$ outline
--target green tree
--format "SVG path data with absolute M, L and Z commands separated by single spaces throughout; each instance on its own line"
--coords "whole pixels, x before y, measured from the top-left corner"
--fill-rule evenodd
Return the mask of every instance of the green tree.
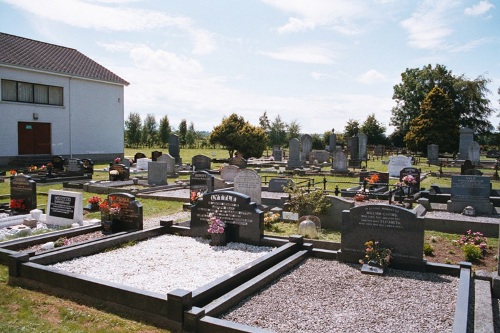
M 259 116 L 259 124 L 261 128 L 265 131 L 268 131 L 270 128 L 270 123 L 269 119 L 267 115 L 267 111 L 266 110 L 260 118 Z
M 368 143 L 374 145 L 382 144 L 386 144 L 387 140 L 385 133 L 386 129 L 380 122 L 376 120 L 375 114 L 370 114 L 367 118 L 363 124 L 361 125 L 360 130 L 362 133 L 366 134 L 368 139 Z
M 137 148 L 141 141 L 141 116 L 137 113 L 131 112 L 128 118 L 125 122 L 125 141 L 128 146 Z
M 440 151 L 453 152 L 457 150 L 459 137 L 459 121 L 454 117 L 453 104 L 451 100 L 440 87 L 434 87 L 424 100 L 420 109 L 420 115 L 410 122 L 410 129 L 405 137 L 405 141 L 410 149 L 426 152 L 428 144 L 435 144 L 439 145 Z
M 280 115 L 278 114 L 275 118 L 270 125 L 268 137 L 269 139 L 269 144 L 271 147 L 275 145 L 284 146 L 286 143 L 286 127 L 287 129 L 286 123 L 282 121 Z
M 299 138 L 301 133 L 300 134 L 301 129 L 300 125 L 297 120 L 293 120 L 288 124 L 287 129 L 286 143 L 285 146 L 288 147 L 289 141 L 293 138 Z
M 171 133 L 172 132 L 169 121 L 168 116 L 165 116 L 160 119 L 160 122 L 158 134 L 159 138 L 159 142 L 161 145 L 161 147 L 166 147 Z
M 194 127 L 194 123 L 192 122 L 190 122 L 189 128 L 188 128 L 186 136 L 186 143 L 189 149 L 190 148 L 194 148 L 197 138 L 197 134 Z
M 179 144 L 182 146 L 186 145 L 187 126 L 187 121 L 184 119 L 182 119 L 179 126 L 178 132 L 179 140 Z
M 153 114 L 148 114 L 145 119 L 144 122 L 142 132 L 142 136 L 141 140 L 142 144 L 151 147 L 157 144 L 157 125 L 155 117 Z
M 215 126 L 210 135 L 209 140 L 211 144 L 218 144 L 226 148 L 228 151 L 230 159 L 234 156 L 234 152 L 237 151 L 245 158 L 252 157 L 261 157 L 264 150 L 267 146 L 267 138 L 265 133 L 262 128 L 253 126 L 246 122 L 244 118 L 235 114 L 231 114 L 228 118 L 224 117 L 221 124 Z
M 344 129 L 344 134 L 345 138 L 348 138 L 353 136 L 358 133 L 360 125 L 358 120 L 349 119 Z
M 322 136 L 319 134 L 313 134 L 311 135 L 312 139 L 312 149 L 317 150 L 321 150 L 325 149 L 325 143 Z
M 402 83 L 394 86 L 394 91 L 393 98 L 396 102 L 396 106 L 392 108 L 391 125 L 396 126 L 398 131 L 404 136 L 409 130 L 410 122 L 420 114 L 420 106 L 427 95 L 435 86 L 439 86 L 452 102 L 452 109 L 454 117 L 459 121 L 459 125 L 463 127 L 469 127 L 480 133 L 486 132 L 492 130 L 492 125 L 487 119 L 494 111 L 490 106 L 490 102 L 486 97 L 490 92 L 486 86 L 491 80 L 480 76 L 474 80 L 470 80 L 463 75 L 459 76 L 454 76 L 452 72 L 442 65 L 437 64 L 434 68 L 430 65 L 425 66 L 421 69 L 417 68 L 407 69 L 401 75 Z

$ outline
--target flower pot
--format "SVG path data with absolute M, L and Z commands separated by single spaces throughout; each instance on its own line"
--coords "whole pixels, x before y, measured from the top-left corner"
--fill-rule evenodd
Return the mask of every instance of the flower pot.
M 209 244 L 212 246 L 225 246 L 227 243 L 226 238 L 226 234 L 224 233 L 212 233 L 211 236 L 211 240 Z

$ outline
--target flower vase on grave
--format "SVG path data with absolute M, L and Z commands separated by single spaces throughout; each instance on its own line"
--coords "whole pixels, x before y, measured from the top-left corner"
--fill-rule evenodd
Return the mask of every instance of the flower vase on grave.
M 211 235 L 211 239 L 209 244 L 212 246 L 225 246 L 227 243 L 226 238 L 226 234 L 224 233 L 212 233 Z
M 104 235 L 108 235 L 113 233 L 113 220 L 107 220 L 103 219 L 102 221 L 101 219 L 102 233 Z

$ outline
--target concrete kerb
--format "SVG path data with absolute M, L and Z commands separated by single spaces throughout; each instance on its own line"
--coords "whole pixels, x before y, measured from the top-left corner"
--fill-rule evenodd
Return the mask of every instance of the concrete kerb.
M 276 244 L 279 248 L 259 259 L 192 292 L 183 290 L 175 290 L 165 295 L 149 292 L 50 268 L 45 265 L 98 252 L 131 240 L 141 240 L 167 233 L 189 232 L 188 228 L 180 228 L 173 226 L 171 221 L 163 221 L 163 225 L 152 229 L 120 234 L 110 238 L 101 239 L 82 245 L 34 256 L 19 252 L 9 256 L 9 284 L 40 290 L 59 296 L 73 299 L 119 314 L 125 314 L 131 318 L 145 321 L 157 326 L 172 329 L 183 329 L 189 332 L 266 332 L 265 330 L 224 321 L 215 317 L 272 282 L 280 275 L 287 272 L 309 256 L 333 260 L 337 260 L 337 251 L 321 248 L 321 242 L 305 243 L 301 236 L 292 236 L 288 240 L 263 237 L 262 245 Z M 462 328 L 464 301 L 467 305 L 469 296 L 461 296 L 465 289 L 462 285 L 470 283 L 470 266 L 467 273 L 455 265 L 428 264 L 425 271 L 457 275 L 460 270 L 459 296 L 457 300 L 456 311 L 461 311 L 461 315 L 455 314 L 456 326 Z

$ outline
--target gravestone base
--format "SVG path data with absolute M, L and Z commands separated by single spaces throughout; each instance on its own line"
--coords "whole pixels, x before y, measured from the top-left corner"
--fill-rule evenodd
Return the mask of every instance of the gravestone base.
M 391 259 L 390 268 L 400 269 L 404 270 L 425 272 L 426 267 L 426 260 L 422 259 L 423 260 L 400 256 L 393 252 L 393 258 Z M 365 257 L 365 252 L 362 250 L 359 251 L 346 249 L 342 249 L 338 251 L 337 256 L 340 261 L 347 263 L 355 264 Z
M 473 206 L 477 215 L 489 215 L 494 213 L 495 211 L 493 204 L 493 203 L 489 202 L 474 202 Z M 472 202 L 454 201 L 449 200 L 447 203 L 447 210 L 448 212 L 457 213 L 462 213 L 465 207 L 470 206 Z
M 361 273 L 373 275 L 378 275 L 380 276 L 384 274 L 385 268 L 383 267 L 370 265 L 368 264 L 363 264 L 361 269 Z

